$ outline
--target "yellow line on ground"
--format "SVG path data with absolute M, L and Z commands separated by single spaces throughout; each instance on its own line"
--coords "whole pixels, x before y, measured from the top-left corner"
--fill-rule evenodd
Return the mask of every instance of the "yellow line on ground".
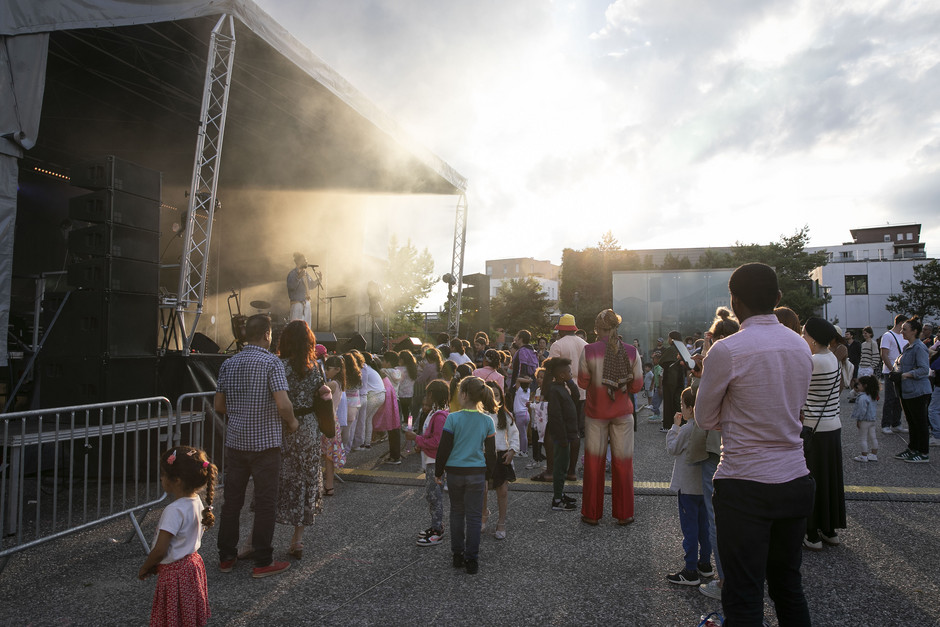
M 878 494 L 940 496 L 940 488 L 928 487 L 878 486 L 850 486 L 845 486 L 845 493 L 866 494 Z M 417 479 L 422 480 L 426 477 L 423 473 L 398 472 L 386 470 L 375 470 L 355 468 L 344 468 L 336 470 L 339 474 L 348 476 L 381 477 L 400 479 Z M 644 481 L 638 481 L 634 483 L 634 488 L 649 489 L 668 489 L 670 484 L 666 482 Z M 529 485 L 536 484 L 551 486 L 551 482 L 536 482 L 528 478 L 518 478 L 516 483 Z M 582 481 L 565 481 L 570 485 L 581 485 Z M 607 480 L 604 485 L 610 486 L 611 482 Z

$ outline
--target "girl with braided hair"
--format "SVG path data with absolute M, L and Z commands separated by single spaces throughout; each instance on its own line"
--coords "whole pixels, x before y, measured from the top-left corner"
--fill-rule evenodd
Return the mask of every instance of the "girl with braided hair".
M 160 459 L 161 487 L 173 500 L 163 511 L 151 551 L 138 573 L 138 578 L 143 580 L 154 574 L 158 577 L 152 607 L 150 625 L 205 625 L 211 614 L 208 602 L 207 582 L 204 564 L 198 552 L 204 529 L 215 524 L 212 507 L 218 470 L 208 459 L 204 451 L 186 446 L 179 446 L 165 452 Z M 205 507 L 197 493 L 205 489 Z

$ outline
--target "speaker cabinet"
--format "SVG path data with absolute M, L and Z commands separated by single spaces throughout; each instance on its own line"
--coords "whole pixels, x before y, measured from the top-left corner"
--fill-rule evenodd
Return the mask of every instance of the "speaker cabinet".
M 109 188 L 157 201 L 161 201 L 162 173 L 158 171 L 154 171 L 113 156 L 106 156 L 96 159 L 80 163 L 70 167 L 70 181 L 73 186 L 94 190 Z
M 116 224 L 156 232 L 160 230 L 160 201 L 110 189 L 105 189 L 69 199 L 69 218 L 87 222 Z
M 102 257 L 69 264 L 67 271 L 68 285 L 81 288 L 155 294 L 159 291 L 159 264 L 118 258 Z
M 105 358 L 155 355 L 158 341 L 159 312 L 157 295 L 93 290 L 78 290 L 71 292 L 69 299 L 47 339 L 43 352 L 58 356 L 67 355 Z M 51 300 L 44 304 L 44 315 L 51 317 L 58 304 Z
M 123 226 L 107 224 L 100 224 L 75 230 L 69 232 L 69 249 L 72 254 L 104 257 L 109 256 L 153 263 L 159 263 L 159 233 Z
M 114 358 L 61 356 L 43 358 L 40 370 L 40 403 L 42 407 L 58 407 L 151 397 L 156 396 L 157 357 L 136 357 Z

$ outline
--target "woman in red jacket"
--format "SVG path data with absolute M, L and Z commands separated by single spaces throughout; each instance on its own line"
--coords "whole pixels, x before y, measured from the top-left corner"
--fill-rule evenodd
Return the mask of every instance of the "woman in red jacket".
M 642 367 L 635 348 L 619 340 L 617 330 L 623 319 L 612 310 L 608 309 L 598 314 L 595 323 L 596 342 L 586 345 L 579 365 L 578 386 L 586 390 L 582 522 L 596 526 L 603 514 L 605 461 L 608 438 L 611 446 L 612 498 L 612 514 L 622 526 L 634 521 L 633 466 L 634 433 L 633 428 L 633 406 L 629 396 L 639 391 L 643 383 Z

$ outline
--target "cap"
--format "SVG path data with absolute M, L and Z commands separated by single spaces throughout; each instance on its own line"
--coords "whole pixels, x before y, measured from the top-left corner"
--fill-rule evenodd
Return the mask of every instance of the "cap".
M 565 314 L 561 316 L 558 324 L 554 328 L 555 330 L 564 331 L 577 331 L 578 329 L 575 321 L 575 317 L 571 314 Z
M 328 352 L 327 348 L 324 345 L 320 344 L 316 344 L 315 347 L 315 352 L 318 357 L 320 357 L 325 356 Z

